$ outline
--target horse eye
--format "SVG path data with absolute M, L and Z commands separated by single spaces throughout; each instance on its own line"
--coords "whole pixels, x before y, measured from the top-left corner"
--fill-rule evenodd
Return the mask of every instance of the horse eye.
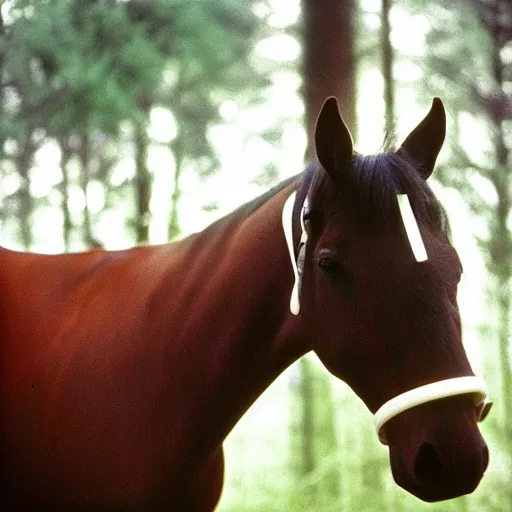
M 332 278 L 341 280 L 350 285 L 353 281 L 353 278 L 349 271 L 344 268 L 341 264 L 334 259 L 325 257 L 319 257 L 318 264 L 322 271 Z
M 335 273 L 336 268 L 338 265 L 333 259 L 327 258 L 319 258 L 318 263 L 319 267 L 325 272 L 329 274 Z

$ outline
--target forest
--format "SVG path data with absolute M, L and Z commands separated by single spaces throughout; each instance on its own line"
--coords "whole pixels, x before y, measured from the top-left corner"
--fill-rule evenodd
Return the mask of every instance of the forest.
M 359 152 L 377 152 L 382 146 L 396 146 L 426 113 L 434 96 L 442 98 L 448 114 L 447 138 L 431 182 L 450 218 L 453 242 L 465 267 L 459 295 L 465 346 L 475 372 L 487 380 L 495 405 L 481 429 L 490 449 L 490 465 L 478 489 L 470 495 L 437 504 L 424 504 L 394 484 L 386 450 L 374 434 L 371 414 L 347 386 L 329 374 L 314 355 L 306 355 L 279 377 L 245 414 L 225 442 L 226 476 L 218 512 L 314 511 L 392 511 L 467 512 L 512 510 L 512 428 L 508 418 L 512 405 L 512 0 L 10 0 L 0 3 L 0 245 L 13 249 L 46 253 L 74 252 L 98 248 L 119 249 L 141 244 L 161 244 L 195 232 L 301 170 L 314 155 L 309 142 L 324 98 L 335 94 Z

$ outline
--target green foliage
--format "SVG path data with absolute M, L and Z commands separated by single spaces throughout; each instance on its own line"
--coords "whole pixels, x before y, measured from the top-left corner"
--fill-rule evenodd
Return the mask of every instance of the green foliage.
M 261 74 L 257 73 L 251 61 L 252 40 L 256 31 L 256 19 L 250 10 L 243 6 L 234 7 L 232 2 L 225 0 L 216 2 L 176 3 L 172 24 L 174 43 L 167 62 L 164 79 L 156 95 L 156 102 L 168 107 L 176 118 L 181 121 L 176 138 L 171 145 L 179 164 L 184 164 L 186 160 L 193 160 L 198 173 L 203 177 L 214 171 L 218 165 L 205 125 L 220 121 L 218 106 L 226 99 L 234 99 L 241 104 L 248 101 L 255 102 L 254 92 L 261 90 L 269 83 Z
M 157 86 L 165 61 L 165 56 L 156 43 L 148 38 L 148 29 L 144 24 L 130 21 L 126 4 L 109 5 L 102 2 L 90 2 L 85 9 L 82 3 L 65 0 L 53 0 L 37 5 L 35 12 L 13 10 L 14 20 L 8 27 L 3 46 L 4 70 L 17 94 L 21 97 L 23 108 L 16 113 L 19 121 L 26 120 L 33 127 L 44 127 L 49 134 L 86 133 L 95 130 L 114 132 L 122 119 L 133 116 L 137 112 L 139 95 Z
M 183 127 L 189 127 L 193 120 L 202 128 L 188 128 L 195 133 L 195 146 L 204 148 L 209 142 L 196 136 L 200 132 L 204 133 L 205 120 L 211 120 L 220 96 L 239 92 L 250 77 L 255 86 L 263 84 L 249 64 L 250 38 L 255 29 L 254 17 L 250 10 L 233 7 L 231 2 L 197 2 L 167 1 L 114 3 L 61 0 L 34 3 L 25 1 L 15 2 L 11 10 L 12 21 L 8 26 L 0 44 L 5 73 L 12 91 L 21 101 L 21 105 L 12 105 L 10 109 L 18 123 L 3 121 L 3 130 L 11 135 L 20 123 L 29 122 L 32 127 L 43 127 L 49 134 L 86 133 L 97 130 L 115 133 L 121 119 L 131 119 L 151 104 L 162 103 L 178 109 L 176 116 L 183 120 Z M 175 84 L 161 79 L 164 69 L 178 77 Z M 218 101 L 212 102 L 210 96 L 215 94 Z
M 220 121 L 219 105 L 227 98 L 236 100 L 239 105 L 255 103 L 267 80 L 255 70 L 251 55 L 254 40 L 261 35 L 255 15 L 247 5 L 235 5 L 230 0 L 187 2 L 180 0 L 132 0 L 125 2 L 93 0 L 15 0 L 10 4 L 0 39 L 0 60 L 2 64 L 3 100 L 0 121 L 0 140 L 12 140 L 18 149 L 31 142 L 31 153 L 27 166 L 35 152 L 51 136 L 81 161 L 81 186 L 85 189 L 89 178 L 107 180 L 126 148 L 120 137 L 121 122 L 147 130 L 150 108 L 159 105 L 171 111 L 177 126 L 177 136 L 168 144 L 173 152 L 176 176 L 173 197 L 173 209 L 177 208 L 180 198 L 179 180 L 182 170 L 194 168 L 201 178 L 218 170 L 218 159 L 209 137 L 209 126 Z M 137 180 L 128 183 L 140 196 L 141 188 L 151 190 L 152 175 L 144 170 L 152 142 L 148 137 L 145 148 L 136 144 Z M 118 160 L 103 157 L 103 144 L 94 143 L 107 135 L 110 144 L 119 145 Z M 174 215 L 173 232 L 179 233 L 178 219 Z M 137 219 L 130 219 L 128 226 L 139 226 Z M 116 197 L 109 186 L 106 197 Z M 137 215 L 149 216 L 149 212 L 138 211 Z M 35 143 L 36 133 L 42 134 Z

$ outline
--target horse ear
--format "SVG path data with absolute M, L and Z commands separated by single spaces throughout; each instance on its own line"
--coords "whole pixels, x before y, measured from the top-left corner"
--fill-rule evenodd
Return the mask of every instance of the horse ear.
M 315 132 L 315 145 L 317 157 L 320 163 L 332 179 L 334 183 L 339 184 L 342 172 L 351 164 L 353 153 L 353 143 L 351 135 L 340 115 L 338 108 L 336 97 L 329 97 L 325 102 L 318 117 Z
M 398 152 L 402 152 L 417 165 L 420 173 L 426 179 L 432 174 L 438 154 L 443 144 L 446 132 L 446 116 L 444 107 L 442 101 L 437 97 L 433 99 L 430 111 L 417 127 L 412 131 L 403 143 Z

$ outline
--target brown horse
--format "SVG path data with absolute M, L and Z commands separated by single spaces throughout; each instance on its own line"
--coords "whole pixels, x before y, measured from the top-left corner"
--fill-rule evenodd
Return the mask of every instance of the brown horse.
M 488 465 L 488 451 L 477 427 L 486 387 L 474 376 L 462 345 L 456 291 L 462 268 L 448 237 L 446 220 L 425 179 L 431 174 L 445 135 L 445 115 L 441 101 L 436 99 L 429 113 L 397 151 L 366 157 L 353 152 L 352 140 L 332 97 L 323 107 L 315 130 L 318 163 L 202 231 L 174 244 L 119 251 L 48 256 L 0 250 L 1 438 L 0 508 L 5 511 L 209 511 L 215 508 L 223 484 L 223 440 L 256 398 L 291 363 L 312 349 L 334 375 L 346 381 L 376 416 L 380 438 L 389 445 L 392 472 L 398 484 L 425 501 L 444 500 L 474 491 Z

